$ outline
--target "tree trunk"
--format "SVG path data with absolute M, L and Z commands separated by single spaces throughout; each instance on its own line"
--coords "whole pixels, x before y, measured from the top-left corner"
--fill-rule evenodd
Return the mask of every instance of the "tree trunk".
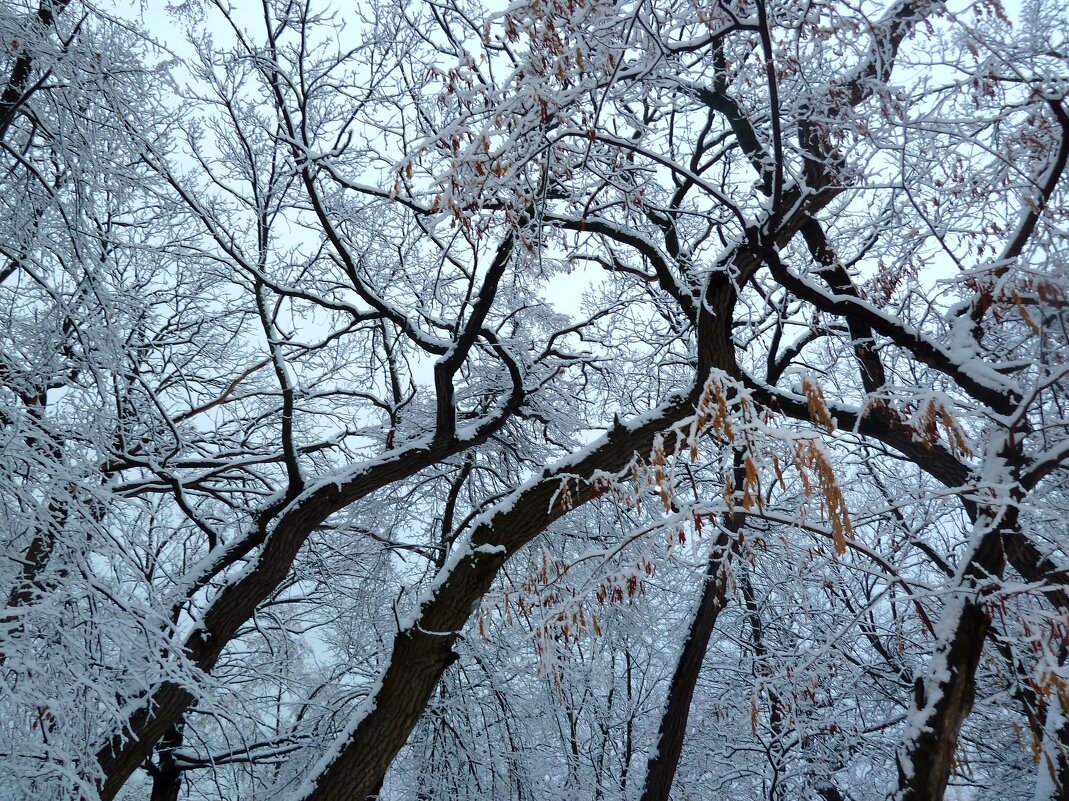
M 909 720 L 907 741 L 898 758 L 899 787 L 897 801 L 941 801 L 951 774 L 961 727 L 972 707 L 975 690 L 975 676 L 990 625 L 990 616 L 985 604 L 986 582 L 1001 577 L 1006 561 L 1002 542 L 1004 533 L 1015 529 L 1016 511 L 1013 507 L 1002 514 L 990 513 L 981 516 L 979 525 L 987 528 L 964 570 L 956 596 L 950 599 L 939 626 L 945 633 L 932 658 L 926 680 L 917 679 L 913 711 Z
M 714 627 L 725 602 L 727 570 L 731 544 L 728 533 L 721 531 L 708 560 L 703 590 L 670 684 L 663 714 L 659 726 L 656 749 L 649 759 L 641 801 L 668 801 L 683 746 L 694 690 Z
M 183 724 L 180 722 L 171 728 L 161 740 L 157 753 L 157 763 L 155 769 L 151 771 L 153 780 L 150 801 L 177 801 L 181 788 L 181 778 L 182 774 L 175 759 L 174 753 L 183 744 Z
M 443 672 L 456 658 L 451 648 L 481 597 L 487 592 L 504 561 L 569 510 L 597 497 L 588 480 L 597 473 L 622 471 L 638 450 L 649 450 L 656 435 L 693 412 L 697 389 L 685 397 L 679 397 L 637 422 L 616 427 L 581 458 L 566 461 L 522 489 L 473 531 L 469 552 L 445 569 L 433 591 L 424 599 L 413 621 L 397 634 L 377 688 L 358 711 L 347 731 L 316 768 L 297 796 L 305 801 L 349 801 L 371 795 L 413 729 Z M 573 503 L 566 508 L 559 498 L 563 481 L 568 481 Z

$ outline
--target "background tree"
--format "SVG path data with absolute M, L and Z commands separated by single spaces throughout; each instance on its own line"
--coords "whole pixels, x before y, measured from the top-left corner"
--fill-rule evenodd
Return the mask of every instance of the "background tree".
M 808 797 L 942 799 L 950 783 L 1005 798 L 1065 797 L 1069 787 L 1065 684 L 1066 253 L 1064 172 L 1069 153 L 1064 9 L 1035 1 L 1014 16 L 988 0 L 957 10 L 919 0 L 882 4 L 540 0 L 493 12 L 462 3 L 378 4 L 360 16 L 308 2 L 183 6 L 167 24 L 189 30 L 189 44 L 160 43 L 94 5 L 48 2 L 3 10 L 3 315 L 0 415 L 7 600 L 0 637 L 6 790 L 13 797 L 541 798 Z

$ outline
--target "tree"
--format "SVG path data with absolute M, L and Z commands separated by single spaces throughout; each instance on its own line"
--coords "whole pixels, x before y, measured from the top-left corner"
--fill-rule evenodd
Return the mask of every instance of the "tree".
M 128 21 L 88 4 L 47 0 L 5 9 L 0 136 L 4 153 L 2 430 L 7 602 L 0 639 L 11 797 L 154 797 L 420 798 L 737 796 L 942 799 L 951 783 L 1009 797 L 1069 797 L 1065 528 L 1067 287 L 1065 169 L 1069 154 L 1064 8 L 1032 1 L 1013 19 L 993 0 L 952 11 L 927 0 L 882 4 L 539 0 L 494 12 L 460 2 L 374 5 L 362 18 L 311 2 L 184 6 L 171 21 L 192 33 L 173 53 Z

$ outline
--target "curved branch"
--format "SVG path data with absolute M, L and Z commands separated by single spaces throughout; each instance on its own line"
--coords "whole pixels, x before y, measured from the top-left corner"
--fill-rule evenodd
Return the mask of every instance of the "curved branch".
M 408 738 L 441 675 L 457 658 L 452 649 L 463 627 L 507 559 L 563 515 L 597 496 L 591 481 L 598 476 L 619 473 L 630 464 L 636 451 L 649 450 L 656 435 L 691 415 L 698 391 L 693 389 L 687 396 L 679 396 L 640 418 L 617 426 L 581 453 L 552 467 L 516 490 L 476 523 L 466 546 L 458 547 L 408 620 L 397 633 L 383 671 L 371 694 L 360 706 L 341 737 L 315 767 L 294 797 L 306 801 L 348 801 L 365 798 L 375 790 L 393 759 Z M 571 493 L 571 503 L 566 506 L 559 496 L 565 482 Z

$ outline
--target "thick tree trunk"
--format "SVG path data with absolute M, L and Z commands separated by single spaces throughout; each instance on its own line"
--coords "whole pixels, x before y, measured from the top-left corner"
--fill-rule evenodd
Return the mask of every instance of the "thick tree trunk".
M 1016 510 L 1011 507 L 1007 512 L 981 515 L 978 525 L 986 528 L 965 569 L 956 596 L 949 601 L 939 626 L 942 636 L 931 662 L 926 680 L 917 680 L 913 711 L 909 720 L 906 743 L 898 758 L 899 782 L 897 801 L 942 801 L 951 774 L 961 727 L 972 707 L 975 690 L 975 676 L 991 621 L 985 602 L 990 580 L 1001 578 L 1006 562 L 1002 536 L 1016 527 Z
M 182 773 L 175 759 L 175 752 L 183 744 L 183 726 L 181 722 L 172 727 L 163 737 L 157 750 L 157 762 L 152 774 L 152 787 L 150 801 L 178 801 L 181 785 Z
M 962 605 L 954 632 L 947 645 L 936 654 L 928 683 L 918 679 L 916 694 L 916 711 L 921 729 L 907 746 L 905 758 L 899 758 L 899 800 L 904 801 L 941 801 L 951 774 L 961 726 L 972 707 L 975 688 L 975 674 L 989 622 L 988 614 L 981 604 L 974 601 L 965 601 Z M 935 677 L 941 674 L 947 678 L 941 680 Z
M 1034 795 L 1035 801 L 1069 801 L 1069 720 L 1056 693 L 1048 701 L 1040 743 L 1041 747 L 1037 769 L 1036 791 Z
M 347 482 L 320 485 L 299 502 L 293 502 L 266 536 L 259 556 L 242 576 L 227 586 L 212 602 L 203 617 L 202 626 L 189 637 L 184 646 L 187 658 L 202 671 L 210 674 L 223 650 L 259 606 L 286 577 L 294 560 L 313 530 L 333 513 L 374 491 L 407 477 L 463 449 L 459 443 L 449 443 L 395 451 Z M 157 743 L 183 716 L 195 698 L 185 686 L 166 681 L 147 696 L 121 732 L 117 732 L 98 752 L 97 757 L 105 778 L 100 788 L 101 801 L 113 799 L 128 779 L 150 756 Z
M 396 635 L 388 661 L 376 689 L 356 714 L 348 730 L 314 770 L 297 797 L 309 801 L 345 801 L 370 795 L 407 739 L 442 674 L 455 658 L 452 648 L 459 632 L 507 559 L 569 510 L 597 496 L 589 481 L 598 473 L 622 471 L 638 452 L 650 449 L 655 436 L 693 412 L 697 390 L 684 397 L 679 397 L 635 423 L 618 426 L 580 458 L 567 461 L 521 489 L 473 530 L 469 550 L 446 567 L 436 587 L 423 601 L 414 619 Z M 563 505 L 560 495 L 565 480 L 571 495 L 571 505 Z

